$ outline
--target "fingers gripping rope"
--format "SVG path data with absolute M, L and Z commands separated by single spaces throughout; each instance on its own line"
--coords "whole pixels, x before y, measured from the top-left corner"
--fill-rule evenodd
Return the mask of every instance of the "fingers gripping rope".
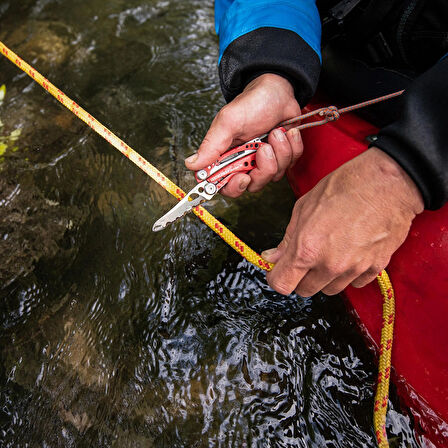
M 129 159 L 167 191 L 179 200 L 185 196 L 185 192 L 172 182 L 161 172 L 114 134 L 75 102 L 68 97 L 0 41 L 0 52 L 7 58 L 39 84 L 74 114 L 83 121 Z M 387 408 L 389 383 L 395 307 L 394 294 L 391 283 L 386 271 L 382 271 L 377 278 L 383 297 L 383 326 L 381 336 L 378 382 L 375 400 L 374 417 L 374 425 L 379 448 L 388 448 L 385 426 Z M 229 245 L 252 264 L 264 270 L 269 271 L 273 268 L 273 264 L 269 263 L 238 238 L 217 219 L 202 207 L 198 205 L 193 211 L 202 221 L 222 238 Z M 339 110 L 333 106 L 309 113 L 284 122 L 283 124 L 291 124 L 315 114 L 324 118 L 314 123 L 305 124 L 296 127 L 304 129 L 333 121 L 339 118 L 340 114 L 354 110 L 401 94 L 401 91 Z

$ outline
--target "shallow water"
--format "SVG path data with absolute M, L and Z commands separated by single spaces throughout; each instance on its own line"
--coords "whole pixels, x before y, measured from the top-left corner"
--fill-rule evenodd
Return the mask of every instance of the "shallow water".
M 8 147 L 0 162 L 0 254 L 2 258 L 0 301 L 0 447 L 374 447 L 372 412 L 376 367 L 340 297 L 317 296 L 310 299 L 280 296 L 268 288 L 263 274 L 243 260 L 191 215 L 159 234 L 151 231 L 152 224 L 176 201 L 5 60 L 0 60 L 0 83 L 7 86 L 5 101 L 0 107 L 1 137 L 20 129 L 20 138 Z M 184 188 L 194 186 L 193 176 L 184 168 L 183 161 L 199 144 L 213 116 L 223 104 L 216 70 L 217 54 L 212 1 L 92 0 L 0 0 L 0 38 L 74 99 Z M 281 239 L 294 198 L 284 181 L 259 194 L 233 200 L 215 199 L 208 208 L 258 251 L 274 246 Z M 392 390 L 388 424 L 392 447 L 418 447 L 407 410 L 401 408 Z

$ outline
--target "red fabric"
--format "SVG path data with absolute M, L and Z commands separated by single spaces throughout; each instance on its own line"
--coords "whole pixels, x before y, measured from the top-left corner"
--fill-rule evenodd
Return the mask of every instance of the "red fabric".
M 426 211 L 416 218 L 406 241 L 393 256 L 387 270 L 391 278 L 396 294 L 396 315 L 394 344 L 392 357 L 393 377 L 400 396 L 411 409 L 416 419 L 418 432 L 440 447 L 448 447 L 448 324 L 448 205 L 437 211 Z M 337 122 L 303 131 L 304 153 L 298 164 L 288 174 L 290 183 L 296 195 L 304 194 L 327 174 L 367 149 L 366 136 L 376 134 L 377 129 L 353 114 L 346 114 Z M 357 317 L 364 334 L 377 350 L 379 344 L 381 327 L 382 301 L 377 283 L 373 282 L 363 289 L 347 288 L 343 295 Z

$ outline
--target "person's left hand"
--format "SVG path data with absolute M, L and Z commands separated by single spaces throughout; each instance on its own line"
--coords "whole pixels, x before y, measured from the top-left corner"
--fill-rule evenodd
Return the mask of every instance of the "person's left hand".
M 356 287 L 361 287 L 372 281 L 389 262 L 391 256 L 404 241 L 414 217 L 423 210 L 423 201 L 415 184 L 396 162 L 378 148 L 372 148 L 340 167 L 320 181 L 315 187 L 297 201 L 283 240 L 278 247 L 261 253 L 264 259 L 275 264 L 273 270 L 267 274 L 268 284 L 280 294 L 289 294 L 295 290 L 300 296 L 307 297 L 322 291 L 329 295 L 337 294 L 350 284 Z

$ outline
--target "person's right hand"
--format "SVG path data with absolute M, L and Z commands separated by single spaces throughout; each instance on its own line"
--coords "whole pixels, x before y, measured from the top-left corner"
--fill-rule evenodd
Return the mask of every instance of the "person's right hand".
M 230 148 L 244 143 L 268 131 L 281 122 L 292 117 L 300 115 L 300 107 L 295 98 L 293 88 L 285 78 L 274 74 L 263 74 L 248 84 L 244 91 L 231 102 L 222 108 L 216 116 L 197 153 L 185 160 L 187 168 L 196 171 L 204 168 L 216 161 L 220 156 Z M 269 133 L 268 144 L 259 149 L 256 157 L 257 167 L 247 174 L 236 174 L 222 190 L 222 193 L 230 197 L 240 196 L 246 189 L 251 192 L 256 192 L 260 190 L 270 181 L 278 181 L 302 154 L 303 146 L 299 130 L 294 128 L 284 133 L 278 129 Z

